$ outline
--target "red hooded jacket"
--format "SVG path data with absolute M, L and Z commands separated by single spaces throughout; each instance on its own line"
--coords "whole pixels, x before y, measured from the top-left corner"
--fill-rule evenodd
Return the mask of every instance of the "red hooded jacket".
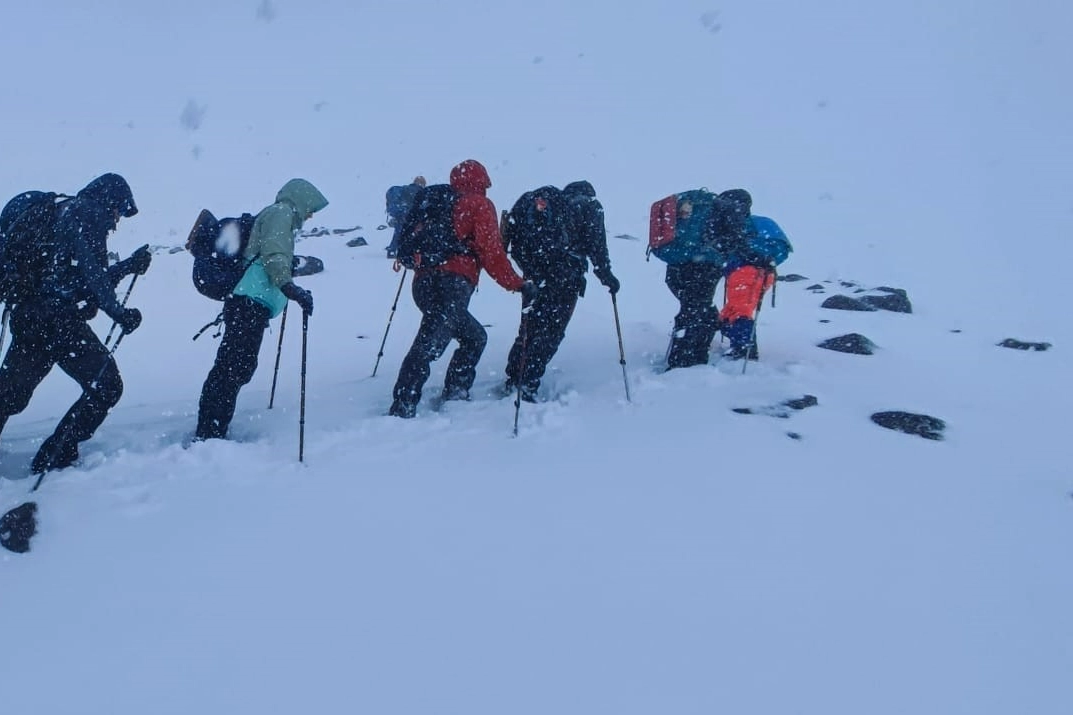
M 501 287 L 511 291 L 519 291 L 524 281 L 514 269 L 503 247 L 499 229 L 497 211 L 492 201 L 486 197 L 486 190 L 492 185 L 484 165 L 474 160 L 466 160 L 454 167 L 450 174 L 450 184 L 459 194 L 453 213 L 453 226 L 457 236 L 470 247 L 473 253 L 451 257 L 438 269 L 459 274 L 476 287 L 482 267 Z

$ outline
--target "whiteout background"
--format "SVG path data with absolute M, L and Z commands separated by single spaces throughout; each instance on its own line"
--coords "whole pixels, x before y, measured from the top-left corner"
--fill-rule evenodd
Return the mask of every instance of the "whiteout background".
M 160 251 L 131 298 L 146 320 L 118 351 L 126 394 L 72 469 L 49 476 L 40 493 L 41 531 L 29 556 L 0 555 L 0 700 L 6 713 L 326 712 L 435 713 L 1069 713 L 1073 667 L 1072 478 L 1065 457 L 1069 331 L 1063 277 L 1073 225 L 1073 106 L 1063 89 L 1073 58 L 1066 36 L 1072 12 L 1062 3 L 677 2 L 403 2 L 12 2 L 0 31 L 3 197 L 32 188 L 73 191 L 107 170 L 126 176 L 142 211 L 111 238 L 113 249 L 180 245 L 202 206 L 222 215 L 262 208 L 292 175 L 311 179 L 332 202 L 307 228 L 362 226 L 370 247 L 347 249 L 340 237 L 305 238 L 297 250 L 324 258 L 327 271 L 301 281 L 317 298 L 310 330 L 306 465 L 297 464 L 299 321 L 288 324 L 276 410 L 265 410 L 278 327 L 266 336 L 259 373 L 242 394 L 231 441 L 183 448 L 217 343 L 188 337 L 218 309 L 189 285 L 190 256 Z M 781 284 L 776 310 L 766 305 L 759 324 L 763 361 L 744 376 L 724 365 L 657 374 L 676 304 L 639 241 L 611 238 L 634 404 L 625 403 L 609 300 L 593 279 L 546 381 L 550 402 L 522 408 L 520 438 L 510 439 L 512 403 L 484 397 L 406 422 L 384 417 L 394 376 L 418 323 L 406 287 L 377 378 L 368 379 L 398 279 L 383 256 L 383 190 L 420 173 L 437 182 L 470 156 L 489 167 L 497 207 L 540 184 L 591 179 L 607 210 L 609 235 L 646 236 L 648 204 L 676 190 L 741 186 L 792 235 L 796 250 L 783 272 L 908 289 L 915 314 L 825 312 L 803 283 Z M 28 460 L 78 392 L 57 370 L 0 441 L 0 508 L 24 501 Z M 491 327 L 477 388 L 495 386 L 517 325 L 518 300 L 484 277 L 471 310 Z M 946 442 L 930 442 L 877 428 L 866 418 L 879 409 L 924 411 L 949 421 Z M 869 335 L 883 350 L 869 358 L 817 350 L 818 340 L 853 330 Z M 814 393 L 821 404 L 785 420 L 730 412 Z M 1054 342 L 1048 353 L 1018 353 L 993 346 L 1005 336 Z M 439 388 L 446 360 L 436 364 L 426 395 Z

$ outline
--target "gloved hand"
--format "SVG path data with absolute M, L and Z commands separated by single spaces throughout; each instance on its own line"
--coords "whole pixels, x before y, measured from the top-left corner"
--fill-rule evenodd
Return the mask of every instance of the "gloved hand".
M 617 294 L 621 287 L 618 279 L 608 270 L 604 271 L 598 272 L 597 277 L 604 286 L 607 287 L 612 295 Z
M 525 280 L 520 290 L 523 297 L 524 302 L 528 304 L 536 300 L 539 293 L 539 287 L 531 280 Z
M 313 300 L 311 292 L 298 286 L 292 282 L 281 287 L 281 290 L 287 298 L 298 303 L 304 314 L 311 315 L 313 311 Z
M 150 267 L 152 256 L 147 243 L 138 249 L 126 260 L 127 266 L 126 274 L 136 273 L 139 275 L 144 275 Z
M 132 308 L 124 308 L 115 319 L 117 323 L 125 334 L 131 333 L 139 327 L 142 321 L 142 315 L 138 309 Z

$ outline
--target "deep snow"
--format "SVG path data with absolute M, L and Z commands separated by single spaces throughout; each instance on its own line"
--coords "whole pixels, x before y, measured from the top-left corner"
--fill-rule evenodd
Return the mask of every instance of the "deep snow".
M 111 243 L 124 254 L 145 242 L 161 247 L 130 301 L 147 317 L 116 353 L 127 390 L 84 453 L 81 467 L 49 475 L 38 496 L 42 528 L 29 555 L 0 554 L 0 700 L 6 713 L 334 712 L 421 713 L 1067 713 L 1071 709 L 1073 480 L 1064 459 L 1069 333 L 1061 275 L 1070 253 L 1073 103 L 1059 90 L 1073 58 L 1063 35 L 1072 11 L 1059 2 L 1015 3 L 689 2 L 406 3 L 306 2 L 60 3 L 13 5 L 0 28 L 0 56 L 13 82 L 0 98 L 4 126 L 0 196 L 35 187 L 74 191 L 99 173 L 117 170 L 129 179 L 142 213 L 122 222 Z M 593 278 L 548 376 L 549 402 L 522 408 L 519 438 L 511 438 L 512 401 L 483 397 L 403 422 L 384 416 L 397 369 L 418 324 L 406 282 L 377 377 L 369 378 L 399 278 L 383 257 L 383 190 L 420 173 L 437 182 L 468 156 L 489 167 L 495 204 L 506 209 L 524 189 L 586 177 L 595 184 L 608 218 L 610 238 L 633 403 L 626 403 L 610 300 Z M 202 206 L 220 215 L 261 208 L 292 175 L 311 179 L 332 202 L 307 228 L 360 226 L 370 246 L 348 249 L 339 235 L 303 238 L 297 251 L 324 258 L 326 272 L 300 280 L 317 298 L 309 336 L 306 464 L 297 463 L 299 320 L 287 324 L 275 410 L 266 409 L 279 324 L 266 336 L 258 374 L 241 395 L 233 441 L 183 447 L 217 342 L 189 337 L 218 310 L 189 285 L 190 256 L 175 252 Z M 649 203 L 669 193 L 699 186 L 750 188 L 758 211 L 781 222 L 797 248 L 783 269 L 810 279 L 781 285 L 759 320 L 762 361 L 743 374 L 728 364 L 658 373 L 676 303 L 662 284 L 663 264 L 643 260 Z M 28 461 L 78 392 L 58 370 L 0 437 L 0 511 L 26 499 Z M 519 301 L 483 277 L 471 311 L 491 327 L 477 387 L 495 386 L 517 327 Z M 906 288 L 915 314 L 828 312 L 805 286 L 826 280 Z M 892 408 L 926 412 L 948 421 L 946 440 L 935 443 L 875 427 L 868 414 Z M 860 331 L 881 348 L 869 358 L 818 350 L 817 341 Z M 731 412 L 806 394 L 820 402 L 785 419 Z M 1050 352 L 1025 354 L 994 346 L 1005 337 L 1053 342 Z M 440 386 L 446 359 L 436 363 L 426 396 Z

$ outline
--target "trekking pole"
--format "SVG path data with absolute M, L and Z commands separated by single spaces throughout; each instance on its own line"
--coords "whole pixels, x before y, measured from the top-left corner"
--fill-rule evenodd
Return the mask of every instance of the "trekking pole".
M 304 443 L 305 421 L 306 389 L 307 342 L 309 314 L 303 311 L 302 342 L 301 367 L 300 408 L 299 433 L 299 461 L 304 462 Z
M 135 273 L 121 302 L 120 307 L 124 309 L 130 296 L 139 274 Z M 106 348 L 109 344 L 113 334 L 118 324 L 118 321 L 114 321 L 108 333 L 104 344 Z
M 622 368 L 625 390 L 627 402 L 632 402 L 630 395 L 626 366 L 622 334 L 617 304 L 616 294 L 612 293 L 611 296 L 615 321 L 620 357 L 619 361 Z
M 0 320 L 0 350 L 2 350 L 8 327 L 10 312 L 10 306 L 5 304 L 2 316 Z
M 94 378 L 90 383 L 85 392 L 95 391 L 98 383 L 110 364 L 112 363 L 113 357 L 123 338 L 128 333 L 121 331 L 115 342 L 107 354 L 103 364 Z M 40 473 L 30 491 L 33 492 L 37 491 L 47 471 Z M 55 449 L 49 457 L 49 464 L 53 463 L 61 446 L 61 441 L 58 439 Z
M 407 269 L 403 268 L 402 274 L 393 304 L 390 311 L 389 318 L 373 370 L 372 377 L 376 376 L 379 363 L 384 353 L 384 349 L 388 335 L 407 274 Z
M 515 438 L 518 434 L 518 425 L 520 410 L 523 378 L 525 371 L 525 366 L 527 361 L 528 339 L 528 327 L 527 323 L 528 315 L 525 307 L 523 308 L 521 318 L 521 329 L 522 343 L 521 358 L 517 376 L 517 385 L 515 401 L 514 403 L 515 409 L 513 428 L 513 435 Z
M 272 410 L 274 402 L 274 396 L 276 389 L 280 360 L 286 320 L 288 303 L 284 308 L 282 315 L 276 356 L 274 370 L 270 394 L 270 400 L 267 408 Z

